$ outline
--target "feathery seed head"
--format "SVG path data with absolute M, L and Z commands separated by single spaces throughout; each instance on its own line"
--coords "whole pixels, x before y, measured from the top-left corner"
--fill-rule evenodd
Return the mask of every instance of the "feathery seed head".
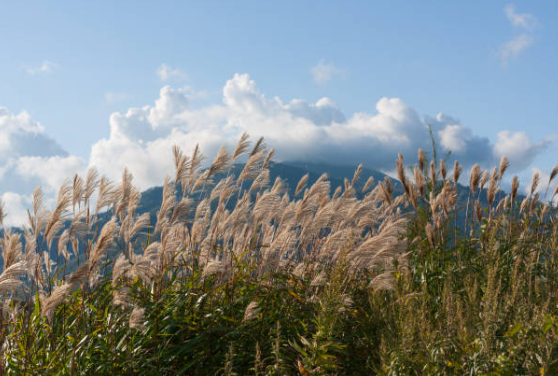
M 445 162 L 443 159 L 440 159 L 439 166 L 439 168 L 442 179 L 443 180 L 445 181 L 446 180 L 447 172 Z
M 462 169 L 457 160 L 455 160 L 454 164 L 453 175 L 454 185 L 457 185 L 459 178 L 462 172 Z
M 509 162 L 507 158 L 504 155 L 501 159 L 499 169 L 498 176 L 498 180 L 501 180 L 505 172 L 509 166 Z
M 134 308 L 131 313 L 129 321 L 129 327 L 132 329 L 142 330 L 146 326 L 144 325 L 145 317 L 145 308 L 135 307 Z
M 418 154 L 418 159 L 420 172 L 425 171 L 426 157 L 426 156 L 423 150 L 421 149 L 419 149 Z
M 309 177 L 309 174 L 307 173 L 300 179 L 297 185 L 295 192 L 295 196 L 298 196 L 303 189 L 306 185 Z
M 260 309 L 257 302 L 253 301 L 248 304 L 248 305 L 245 310 L 243 321 L 244 322 L 246 322 L 257 318 L 260 312 Z
M 470 189 L 473 194 L 475 193 L 478 188 L 479 183 L 481 176 L 481 170 L 479 165 L 475 164 L 472 169 L 471 171 L 470 180 Z
M 540 180 L 540 175 L 538 171 L 533 175 L 533 178 L 530 190 L 530 194 L 533 195 L 535 192 L 539 184 Z
M 248 142 L 249 137 L 248 133 L 244 132 L 241 137 L 235 148 L 232 158 L 233 162 L 235 161 L 242 155 L 246 152 L 250 144 L 249 140 Z

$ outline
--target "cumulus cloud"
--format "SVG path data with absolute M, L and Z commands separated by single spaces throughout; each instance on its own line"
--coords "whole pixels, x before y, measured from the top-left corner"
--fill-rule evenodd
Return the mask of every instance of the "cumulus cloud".
M 157 69 L 156 73 L 160 80 L 164 82 L 173 80 L 178 81 L 186 80 L 189 77 L 186 73 L 177 68 L 173 68 L 166 64 L 161 64 L 161 66 Z
M 33 200 L 31 195 L 22 195 L 17 193 L 11 192 L 6 192 L 0 196 L 2 201 L 4 212 L 8 214 L 3 223 L 8 226 L 20 226 L 28 221 L 27 209 L 33 206 L 32 205 Z
M 44 74 L 50 73 L 60 68 L 59 64 L 55 63 L 51 61 L 43 61 L 42 64 L 35 66 L 27 66 L 25 69 L 27 73 L 31 75 Z
M 329 82 L 335 76 L 343 72 L 332 63 L 327 63 L 322 59 L 317 65 L 311 68 L 311 72 L 314 82 L 318 84 L 325 84 Z
M 25 210 L 29 202 L 31 193 L 37 185 L 42 186 L 46 194 L 52 198 L 60 185 L 65 178 L 86 167 L 86 162 L 76 156 L 71 156 L 54 140 L 47 134 L 44 127 L 38 122 L 33 120 L 27 112 L 23 111 L 18 114 L 12 113 L 7 109 L 0 106 L 0 193 L 9 216 L 6 223 L 10 225 L 21 225 L 21 219 L 25 217 Z
M 84 161 L 80 158 L 76 156 L 53 156 L 49 157 L 39 156 L 21 156 L 14 165 L 16 174 L 23 179 L 29 180 L 35 178 L 53 190 L 55 190 L 63 184 L 64 180 L 68 178 L 70 175 L 83 169 L 84 165 Z
M 534 160 L 538 154 L 552 142 L 552 138 L 550 137 L 538 142 L 532 142 L 529 136 L 524 132 L 512 133 L 508 131 L 500 131 L 497 136 L 497 141 L 494 147 L 494 153 L 496 157 L 506 156 L 510 162 L 510 168 L 519 171 L 528 167 Z
M 210 161 L 221 144 L 227 144 L 231 149 L 244 131 L 255 137 L 264 136 L 269 144 L 277 150 L 277 160 L 318 161 L 339 164 L 356 164 L 362 162 L 373 168 L 391 170 L 398 152 L 402 152 L 410 163 L 414 160 L 418 148 L 430 150 L 429 124 L 441 152 L 449 153 L 467 167 L 477 162 L 487 168 L 497 163 L 501 155 L 507 155 L 516 170 L 526 168 L 549 141 L 532 142 L 522 133 L 501 132 L 495 145 L 486 137 L 480 136 L 451 116 L 441 113 L 434 117 L 422 117 L 400 98 L 382 98 L 376 103 L 375 111 L 355 113 L 348 118 L 332 99 L 323 98 L 312 104 L 300 99 L 285 101 L 277 97 L 269 98 L 259 91 L 254 81 L 246 74 L 237 74 L 224 85 L 222 104 L 209 106 L 198 109 L 192 108 L 185 91 L 167 86 L 163 87 L 153 105 L 130 109 L 126 112 L 112 114 L 110 121 L 110 137 L 99 141 L 92 148 L 90 163 L 117 180 L 126 165 L 136 177 L 135 181 L 142 189 L 161 183 L 165 175 L 172 173 L 171 146 L 177 144 L 190 153 L 198 142 Z

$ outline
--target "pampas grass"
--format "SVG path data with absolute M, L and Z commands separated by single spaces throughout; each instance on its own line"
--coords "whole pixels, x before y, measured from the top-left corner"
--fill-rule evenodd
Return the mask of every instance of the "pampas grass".
M 121 183 L 113 183 L 93 169 L 63 185 L 53 211 L 45 210 L 41 188 L 35 190 L 28 224 L 21 233 L 4 228 L 0 242 L 3 270 L 0 276 L 1 319 L 0 324 L 0 370 L 7 374 L 215 374 L 302 375 L 501 374 L 552 374 L 558 347 L 558 289 L 558 224 L 556 207 L 537 193 L 541 175 L 535 174 L 527 198 L 519 196 L 519 178 L 513 177 L 509 195 L 499 190 L 510 162 L 504 157 L 494 169 L 483 172 L 477 164 L 470 171 L 468 191 L 458 184 L 463 169 L 456 160 L 449 174 L 444 159 L 437 164 L 419 149 L 418 162 L 407 173 L 402 154 L 396 159 L 397 183 L 388 178 L 375 185 L 373 176 L 357 187 L 364 172 L 362 165 L 333 192 L 327 173 L 311 182 L 309 173 L 296 182 L 278 178 L 271 184 L 273 148 L 268 151 L 261 137 L 251 149 L 248 134 L 242 135 L 232 154 L 223 146 L 207 169 L 202 168 L 204 157 L 197 145 L 190 155 L 173 146 L 175 173 L 164 181 L 161 207 L 154 213 L 138 213 L 141 197 L 128 170 L 123 172 Z M 550 173 L 549 185 L 558 174 L 556 166 Z M 0 226 L 6 214 L 0 202 Z M 243 158 L 244 166 L 231 168 Z

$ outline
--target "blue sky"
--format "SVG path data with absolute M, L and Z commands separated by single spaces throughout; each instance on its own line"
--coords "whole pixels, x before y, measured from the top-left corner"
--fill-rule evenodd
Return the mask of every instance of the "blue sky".
M 268 2 L 102 1 L 4 2 L 0 4 L 0 57 L 0 133 L 13 147 L 0 145 L 0 196 L 15 213 L 29 200 L 33 185 L 40 184 L 54 192 L 63 177 L 92 166 L 116 180 L 123 166 L 131 167 L 141 188 L 163 181 L 158 173 L 149 176 L 140 169 L 166 170 L 169 165 L 156 157 L 168 157 L 162 150 L 176 140 L 188 152 L 197 137 L 209 157 L 219 145 L 247 130 L 255 138 L 261 133 L 278 150 L 278 159 L 332 159 L 352 163 L 361 160 L 371 166 L 389 170 L 399 149 L 411 163 L 417 146 L 428 147 L 423 127 L 441 113 L 434 127 L 440 143 L 468 166 L 476 160 L 486 168 L 507 153 L 516 173 L 528 178 L 535 167 L 548 171 L 558 160 L 555 138 L 558 133 L 558 60 L 557 37 L 558 3 L 550 1 L 438 1 Z

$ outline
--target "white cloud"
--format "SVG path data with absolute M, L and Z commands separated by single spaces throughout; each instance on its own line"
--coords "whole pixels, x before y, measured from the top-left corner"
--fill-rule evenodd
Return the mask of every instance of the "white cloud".
M 129 99 L 132 97 L 131 94 L 122 92 L 107 92 L 105 95 L 105 99 L 106 103 L 110 104 L 114 104 L 118 102 L 124 101 Z
M 518 28 L 528 30 L 518 35 L 517 35 L 508 41 L 502 44 L 497 51 L 497 54 L 500 59 L 503 66 L 506 66 L 510 59 L 517 57 L 531 46 L 533 45 L 534 39 L 529 31 L 539 26 L 538 21 L 534 15 L 527 13 L 517 13 L 513 4 L 509 4 L 504 7 L 504 13 L 513 26 Z
M 539 142 L 532 142 L 529 136 L 524 132 L 520 132 L 512 133 L 508 131 L 500 131 L 497 136 L 497 141 L 494 147 L 494 153 L 497 158 L 504 156 L 508 158 L 512 170 L 520 171 L 528 167 L 539 153 L 552 142 L 551 136 Z
M 52 198 L 65 178 L 87 166 L 86 162 L 74 156 L 69 156 L 61 146 L 47 134 L 44 127 L 39 123 L 33 120 L 27 112 L 23 111 L 18 114 L 12 113 L 7 109 L 0 106 L 0 193 L 10 215 L 6 223 L 13 225 L 21 225 L 20 219 L 26 218 L 24 207 L 28 208 L 29 198 L 34 189 L 38 185 L 42 186 L 46 195 Z
M 189 85 L 184 85 L 186 86 L 182 87 L 181 91 L 187 95 L 185 96 L 189 99 L 205 99 L 209 97 L 210 96 L 210 92 L 206 90 L 197 90 L 193 87 Z
M 533 38 L 529 35 L 524 33 L 515 37 L 509 41 L 503 44 L 498 51 L 498 54 L 501 60 L 504 65 L 512 58 L 516 58 L 518 56 L 529 47 L 533 44 Z
M 28 74 L 32 75 L 43 74 L 47 74 L 52 72 L 60 68 L 60 65 L 56 63 L 49 61 L 43 61 L 43 63 L 37 66 L 27 66 L 25 69 Z
M 177 68 L 173 68 L 166 64 L 161 64 L 161 66 L 157 69 L 156 73 L 162 82 L 174 80 L 177 81 L 182 81 L 187 79 L 188 75 L 184 72 Z
M 82 159 L 76 156 L 53 156 L 49 157 L 33 156 L 21 156 L 15 165 L 15 172 L 24 179 L 38 178 L 44 184 L 53 191 L 57 190 L 65 180 L 75 173 L 82 172 L 86 164 Z
M 338 68 L 332 63 L 327 63 L 322 59 L 317 65 L 311 68 L 311 72 L 314 82 L 318 84 L 325 84 L 329 82 L 335 76 L 343 72 L 342 70 Z
M 278 97 L 268 98 L 262 94 L 247 74 L 236 74 L 223 87 L 223 104 L 192 109 L 185 90 L 164 86 L 155 103 L 141 108 L 133 108 L 124 113 L 114 113 L 110 119 L 111 130 L 110 137 L 99 141 L 92 148 L 90 163 L 114 179 L 119 179 L 123 168 L 127 166 L 135 176 L 135 182 L 143 189 L 161 183 L 165 175 L 173 173 L 171 150 L 172 144 L 178 144 L 189 154 L 198 142 L 210 161 L 221 144 L 226 144 L 232 149 L 239 136 L 246 131 L 254 138 L 264 135 L 268 144 L 276 149 L 278 160 L 307 160 L 347 164 L 365 163 L 370 167 L 386 170 L 391 170 L 398 152 L 402 152 L 410 163 L 414 160 L 418 147 L 430 151 L 430 138 L 428 128 L 430 123 L 441 152 L 450 152 L 466 167 L 478 162 L 486 168 L 498 163 L 500 154 L 512 152 L 521 158 L 509 157 L 516 170 L 526 168 L 547 141 L 527 143 L 522 134 L 506 132 L 500 133 L 496 146 L 487 138 L 476 135 L 456 119 L 441 113 L 434 117 L 421 118 L 416 111 L 399 98 L 382 98 L 376 104 L 375 112 L 359 112 L 348 118 L 330 98 L 323 98 L 313 104 L 297 98 L 286 103 Z M 515 147 L 517 140 L 521 140 L 524 150 Z
M 23 195 L 12 192 L 7 192 L 1 195 L 2 203 L 4 207 L 4 212 L 6 215 L 4 222 L 5 225 L 10 226 L 20 226 L 28 221 L 27 209 L 33 206 L 32 205 L 33 200 L 31 195 Z
M 509 4 L 504 7 L 504 12 L 508 19 L 512 24 L 513 26 L 525 29 L 532 29 L 538 26 L 538 22 L 536 18 L 533 14 L 525 13 L 517 13 L 514 4 Z

